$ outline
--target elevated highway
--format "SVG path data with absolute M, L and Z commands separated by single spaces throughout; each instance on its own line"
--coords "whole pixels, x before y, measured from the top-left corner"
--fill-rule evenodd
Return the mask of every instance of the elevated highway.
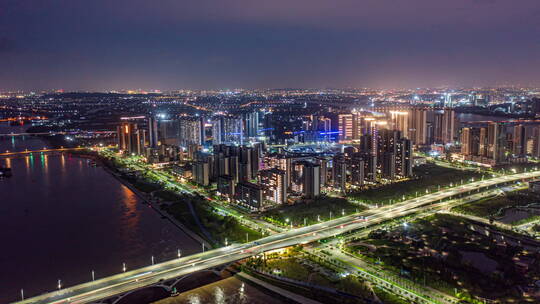
M 347 216 L 305 227 L 290 230 L 263 238 L 257 241 L 244 244 L 237 244 L 201 253 L 138 269 L 70 287 L 17 302 L 21 304 L 64 303 L 97 303 L 102 299 L 125 293 L 148 286 L 157 285 L 161 282 L 249 257 L 264 252 L 280 248 L 307 243 L 331 237 L 353 230 L 357 230 L 398 217 L 417 212 L 427 211 L 443 200 L 470 194 L 501 185 L 540 177 L 540 171 L 501 176 L 457 186 L 391 205 L 353 215 Z

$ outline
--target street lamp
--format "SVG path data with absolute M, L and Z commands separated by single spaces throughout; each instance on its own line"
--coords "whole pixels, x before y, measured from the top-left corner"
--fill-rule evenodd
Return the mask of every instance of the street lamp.
M 181 256 L 181 250 L 179 249 L 177 249 L 177 255 L 179 259 Z
M 96 280 L 95 279 L 95 274 L 94 270 L 91 271 L 92 281 Z
M 61 281 L 62 280 L 58 279 L 58 283 L 57 286 L 59 290 L 60 290 L 62 286 Z
M 126 265 L 124 261 L 122 269 L 124 273 L 125 271 L 126 273 Z
M 154 265 L 154 257 L 152 254 L 151 259 L 151 265 Z

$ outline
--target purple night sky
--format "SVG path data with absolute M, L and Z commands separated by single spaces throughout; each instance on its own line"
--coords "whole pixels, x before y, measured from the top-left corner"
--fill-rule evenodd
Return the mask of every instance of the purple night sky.
M 86 0 L 0 0 L 0 90 L 63 88 L 69 90 L 145 89 L 267 87 L 329 87 L 361 86 L 408 87 L 451 85 L 540 85 L 540 0 L 274 0 L 270 1 L 248 0 Z

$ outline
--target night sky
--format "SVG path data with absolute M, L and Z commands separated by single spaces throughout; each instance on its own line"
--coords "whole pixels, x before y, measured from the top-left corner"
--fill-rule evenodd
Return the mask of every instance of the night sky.
M 0 0 L 0 90 L 17 89 L 30 90 L 58 88 L 73 90 L 207 88 L 316 87 L 420 87 L 446 85 L 462 85 L 469 86 L 514 84 L 540 85 L 540 0 L 264 0 L 44 0 Z

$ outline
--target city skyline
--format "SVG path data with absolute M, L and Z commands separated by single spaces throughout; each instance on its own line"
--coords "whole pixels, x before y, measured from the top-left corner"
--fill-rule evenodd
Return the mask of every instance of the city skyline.
M 143 0 L 0 0 L 0 213 L 2 253 L 0 259 L 0 303 L 18 304 L 89 303 L 129 304 L 216 303 L 464 304 L 540 303 L 540 43 L 540 0 L 287 0 L 262 1 L 244 0 L 155 1 Z
M 467 1 L 437 2 L 420 0 L 404 3 L 392 3 L 344 1 L 338 4 L 328 1 L 293 2 L 274 1 L 263 6 L 244 1 L 182 3 L 167 1 L 158 5 L 143 1 L 88 2 L 74 1 L 59 1 L 52 3 L 8 1 L 0 5 L 0 65 L 0 90 L 30 90 L 51 89 L 103 91 L 125 88 L 157 89 L 164 90 L 179 88 L 298 87 L 409 87 L 511 85 L 535 86 L 540 84 L 538 72 L 540 43 L 537 38 L 540 28 L 538 17 L 540 12 L 535 1 L 521 1 L 519 5 L 500 1 Z

